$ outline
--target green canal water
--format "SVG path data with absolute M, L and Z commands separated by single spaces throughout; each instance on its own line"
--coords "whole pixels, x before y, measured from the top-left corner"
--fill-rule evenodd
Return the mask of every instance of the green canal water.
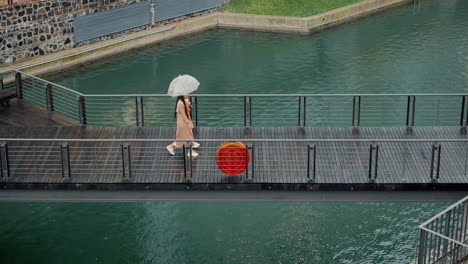
M 179 74 L 191 74 L 201 81 L 198 93 L 205 94 L 214 93 L 229 94 L 252 93 L 408 93 L 460 93 L 468 91 L 468 0 L 422 0 L 416 5 L 410 4 L 380 13 L 376 15 L 318 33 L 308 35 L 227 30 L 214 30 L 164 43 L 97 63 L 81 67 L 48 77 L 48 79 L 87 94 L 107 94 L 150 93 L 165 94 L 170 81 Z
M 151 203 L 0 203 L 0 262 L 5 264 L 16 263 L 44 263 L 48 264 L 63 263 L 178 263 L 236 263 L 377 263 L 408 263 L 415 258 L 418 234 L 417 226 L 445 208 L 448 203 L 356 203 L 352 202 L 250 203 L 155 202 Z

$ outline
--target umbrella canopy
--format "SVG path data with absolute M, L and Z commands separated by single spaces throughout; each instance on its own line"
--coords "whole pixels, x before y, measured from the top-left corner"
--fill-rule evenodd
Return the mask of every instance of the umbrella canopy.
M 187 95 L 197 90 L 199 85 L 200 85 L 199 81 L 197 80 L 193 77 L 189 75 L 179 75 L 179 76 L 173 79 L 169 86 L 168 93 L 166 93 L 170 96 L 175 97 L 180 96 Z

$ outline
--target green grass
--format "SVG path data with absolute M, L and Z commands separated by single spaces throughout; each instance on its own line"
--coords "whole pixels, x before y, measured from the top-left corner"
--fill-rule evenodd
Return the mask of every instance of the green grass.
M 300 16 L 300 17 L 313 15 L 361 1 L 363 0 L 231 0 L 221 9 L 224 11 L 239 13 L 245 13 L 271 15 L 292 16 Z

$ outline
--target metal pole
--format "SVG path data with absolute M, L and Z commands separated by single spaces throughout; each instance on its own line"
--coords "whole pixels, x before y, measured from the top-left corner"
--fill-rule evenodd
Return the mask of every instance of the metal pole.
M 378 160 L 379 154 L 379 148 L 378 143 L 375 147 L 376 152 L 375 155 L 375 167 L 374 176 L 374 180 L 376 180 L 378 175 L 378 162 L 379 158 Z
M 354 127 L 358 127 L 360 124 L 360 96 L 354 96 L 353 99 L 353 107 L 352 122 L 352 126 Z
M 64 143 L 60 146 L 61 154 L 61 158 L 62 172 L 62 176 L 65 182 L 69 181 L 69 180 L 71 176 L 71 171 L 70 160 L 69 147 L 68 143 Z
M 309 144 L 308 146 L 308 150 L 307 171 L 307 177 L 310 182 L 315 182 L 316 176 L 316 148 L 315 144 Z M 312 164 L 311 161 L 311 156 L 312 158 Z M 312 173 L 311 172 L 311 167 L 312 169 Z M 312 179 L 311 177 L 311 173 L 312 175 Z
M 462 103 L 460 119 L 460 125 L 462 128 L 466 128 L 467 124 L 467 117 L 468 113 L 465 112 L 468 111 L 468 110 L 467 106 L 466 108 L 467 96 L 462 96 Z
M 136 126 L 138 127 L 142 127 L 140 126 L 139 113 L 139 102 L 138 97 L 135 97 L 135 109 L 136 113 L 135 111 L 136 117 Z
M 131 160 L 130 147 L 128 143 L 124 143 L 121 145 L 122 153 L 122 167 L 123 177 L 124 181 L 129 181 L 129 180 L 131 177 Z
M 252 177 L 250 178 L 254 179 L 254 174 L 255 176 L 254 170 L 255 172 L 255 165 L 254 167 L 255 163 L 254 161 L 255 159 L 255 153 L 254 144 L 250 144 L 251 153 L 250 157 L 251 161 L 251 173 Z
M 198 127 L 198 97 L 195 97 L 195 127 Z
M 145 126 L 144 125 L 144 98 L 142 97 L 140 97 L 140 101 L 141 115 L 141 127 Z
M 411 123 L 411 127 L 413 127 L 415 122 L 415 110 L 416 104 L 415 106 L 416 98 L 415 96 L 412 96 L 412 112 Z
M 187 172 L 187 164 L 188 160 L 187 162 L 186 148 L 186 144 L 183 144 L 182 147 L 183 158 L 184 164 L 184 177 L 185 181 L 188 181 Z
M 3 91 L 4 90 L 4 86 L 3 77 L 0 73 L 0 91 Z
M 369 151 L 369 166 L 368 177 L 370 182 L 375 182 L 375 181 L 372 177 L 372 167 L 373 153 L 374 147 L 371 143 Z
M 411 101 L 411 96 L 408 96 L 407 99 L 407 106 L 406 121 L 406 126 L 409 127 L 410 121 L 410 117 Z
M 304 104 L 303 108 L 304 106 L 303 115 L 304 115 L 303 122 L 303 127 L 307 126 L 306 125 L 306 100 L 308 98 L 304 96 L 303 99 L 304 97 L 304 102 L 303 106 Z
M 412 127 L 414 126 L 415 108 L 415 96 L 408 96 L 407 107 L 407 111 L 406 126 L 408 127 Z
M 425 238 L 426 238 L 425 231 L 422 229 L 420 229 L 419 247 L 418 252 L 418 264 L 424 264 L 425 262 L 425 252 L 426 250 L 425 245 L 426 247 L 425 241 L 426 243 Z
M 302 97 L 299 96 L 298 99 L 299 99 L 298 102 L 298 127 L 302 127 L 301 124 L 301 103 Z
M 53 112 L 54 110 L 54 105 L 53 96 L 52 85 L 49 83 L 47 83 L 46 86 L 46 102 L 47 108 L 49 112 Z
M 7 180 L 10 176 L 9 161 L 8 150 L 8 146 L 5 141 L 0 144 L 0 176 L 5 180 Z
M 139 96 L 138 95 L 135 99 L 136 111 L 136 126 L 140 128 L 144 126 L 144 121 L 143 98 Z
M 253 126 L 252 125 L 252 99 L 249 95 L 248 99 L 249 105 L 249 127 Z
M 246 157 L 246 178 L 249 182 L 253 180 L 254 178 L 254 148 L 253 144 L 247 144 L 246 147 Z M 251 170 L 250 174 L 251 176 L 250 178 L 249 175 L 249 170 Z M 250 162 L 250 167 L 249 165 Z M 250 156 L 250 160 L 249 158 Z
M 246 174 L 246 180 L 250 181 L 249 176 L 249 147 L 250 146 L 246 145 L 245 152 L 245 158 L 246 166 L 245 170 Z
M 190 173 L 189 176 L 190 176 L 188 182 L 191 182 L 191 180 L 193 176 L 193 147 L 191 143 L 187 143 L 189 144 L 189 165 L 190 171 L 189 169 Z
M 15 82 L 17 98 L 19 99 L 23 99 L 23 90 L 21 74 L 20 72 L 16 72 L 15 77 Z
M 436 143 L 434 143 L 432 147 L 431 167 L 431 174 L 430 174 L 432 182 L 437 182 L 438 178 L 439 178 L 440 168 L 440 155 L 441 145 Z
M 78 104 L 79 112 L 80 122 L 82 127 L 86 127 L 87 123 L 87 117 L 86 108 L 85 97 L 83 96 L 79 96 L 78 99 Z
M 247 96 L 244 96 L 244 127 L 247 127 Z

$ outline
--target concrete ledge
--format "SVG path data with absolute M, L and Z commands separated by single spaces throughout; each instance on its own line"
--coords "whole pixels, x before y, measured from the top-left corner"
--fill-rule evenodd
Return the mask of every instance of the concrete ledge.
M 362 17 L 375 13 L 398 4 L 404 4 L 411 0 L 368 0 L 362 2 L 332 10 L 317 15 L 306 17 L 296 17 L 280 16 L 262 15 L 248 14 L 226 13 L 219 13 L 218 22 L 218 27 L 239 28 L 255 30 L 270 31 L 295 32 L 308 33 L 328 28 L 334 26 Z
M 172 30 L 173 25 L 160 26 L 136 33 L 123 36 L 118 38 L 60 52 L 35 58 L 30 60 L 0 66 L 0 72 L 28 67 L 24 71 L 37 75 L 55 72 L 91 62 L 103 58 L 162 42 L 218 27 L 223 28 L 233 28 L 255 30 L 306 33 L 314 32 L 328 28 L 375 13 L 398 4 L 409 2 L 411 0 L 368 0 L 309 17 L 297 17 L 239 14 L 222 12 L 210 14 L 185 20 Z M 4 77 L 5 82 L 12 81 L 12 75 Z

